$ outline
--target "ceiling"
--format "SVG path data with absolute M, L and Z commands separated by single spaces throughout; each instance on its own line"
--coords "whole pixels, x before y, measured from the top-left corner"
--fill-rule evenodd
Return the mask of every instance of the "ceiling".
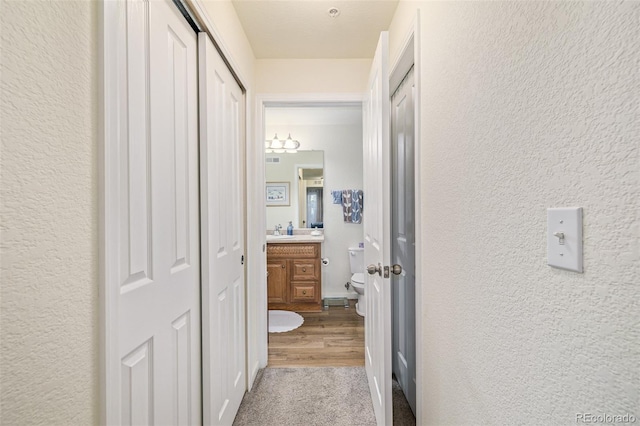
M 338 0 L 334 1 L 316 0 L 231 0 L 257 59 L 324 59 L 369 58 L 373 57 L 380 32 L 388 29 L 399 0 Z M 340 9 L 340 14 L 335 18 L 330 17 L 328 12 L 330 8 Z

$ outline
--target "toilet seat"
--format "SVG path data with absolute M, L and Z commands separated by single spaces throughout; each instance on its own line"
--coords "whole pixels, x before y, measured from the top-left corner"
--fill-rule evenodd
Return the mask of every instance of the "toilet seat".
M 354 273 L 351 278 L 352 285 L 353 284 L 365 285 L 364 284 L 364 273 Z

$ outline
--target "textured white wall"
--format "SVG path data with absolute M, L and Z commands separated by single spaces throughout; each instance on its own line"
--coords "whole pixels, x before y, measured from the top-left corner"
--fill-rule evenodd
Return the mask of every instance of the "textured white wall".
M 418 240 L 422 246 L 424 279 L 422 307 L 424 370 L 424 420 L 429 424 L 576 424 L 576 412 L 640 415 L 640 371 L 639 126 L 640 2 L 401 2 L 398 19 L 391 26 L 395 40 L 403 39 L 411 9 L 421 8 L 422 26 L 421 202 L 423 233 Z M 584 274 L 566 272 L 546 266 L 546 207 L 584 206 Z
M 221 38 L 220 42 L 227 48 L 230 55 L 230 60 L 236 71 L 244 81 L 247 90 L 251 90 L 253 86 L 255 59 L 251 46 L 246 36 L 231 0 L 201 0 L 203 5 L 210 20 Z
M 324 133 L 319 130 L 313 133 L 319 136 L 317 149 L 323 149 L 325 153 L 324 219 L 325 227 L 325 241 L 323 249 L 323 256 L 329 258 L 330 262 L 329 266 L 323 266 L 323 297 L 347 297 L 356 298 L 356 293 L 351 289 L 347 290 L 344 286 L 351 276 L 348 249 L 363 241 L 363 224 L 344 223 L 342 206 L 338 204 L 332 204 L 331 190 L 356 189 L 363 189 L 363 146 L 362 123 L 348 126 L 329 126 L 324 128 Z M 363 204 L 363 219 L 367 213 L 367 201 L 365 193 Z
M 255 61 L 256 67 L 255 76 L 257 93 L 357 93 L 364 92 L 366 85 L 371 64 L 371 59 L 318 59 L 296 60 L 261 59 Z
M 97 265 L 97 3 L 82 1 L 44 2 L 12 1 L 2 3 L 2 93 L 0 97 L 2 156 L 0 161 L 2 172 L 1 315 L 1 423 L 9 425 L 86 425 L 98 423 L 98 350 L 97 327 L 98 298 Z

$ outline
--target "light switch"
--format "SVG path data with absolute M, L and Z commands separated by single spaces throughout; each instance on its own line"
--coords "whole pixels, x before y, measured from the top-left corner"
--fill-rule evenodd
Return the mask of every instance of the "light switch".
M 549 208 L 547 211 L 547 239 L 548 265 L 553 267 L 583 273 L 583 241 L 582 208 L 578 207 L 571 207 L 569 208 Z

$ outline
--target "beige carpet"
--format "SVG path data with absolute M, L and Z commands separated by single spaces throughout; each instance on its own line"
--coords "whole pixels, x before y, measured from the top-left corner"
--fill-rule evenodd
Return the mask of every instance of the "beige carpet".
M 257 380 L 253 390 L 245 395 L 233 426 L 296 426 L 300 425 L 311 426 L 372 426 L 376 425 L 364 367 L 328 367 L 326 368 L 266 368 Z

